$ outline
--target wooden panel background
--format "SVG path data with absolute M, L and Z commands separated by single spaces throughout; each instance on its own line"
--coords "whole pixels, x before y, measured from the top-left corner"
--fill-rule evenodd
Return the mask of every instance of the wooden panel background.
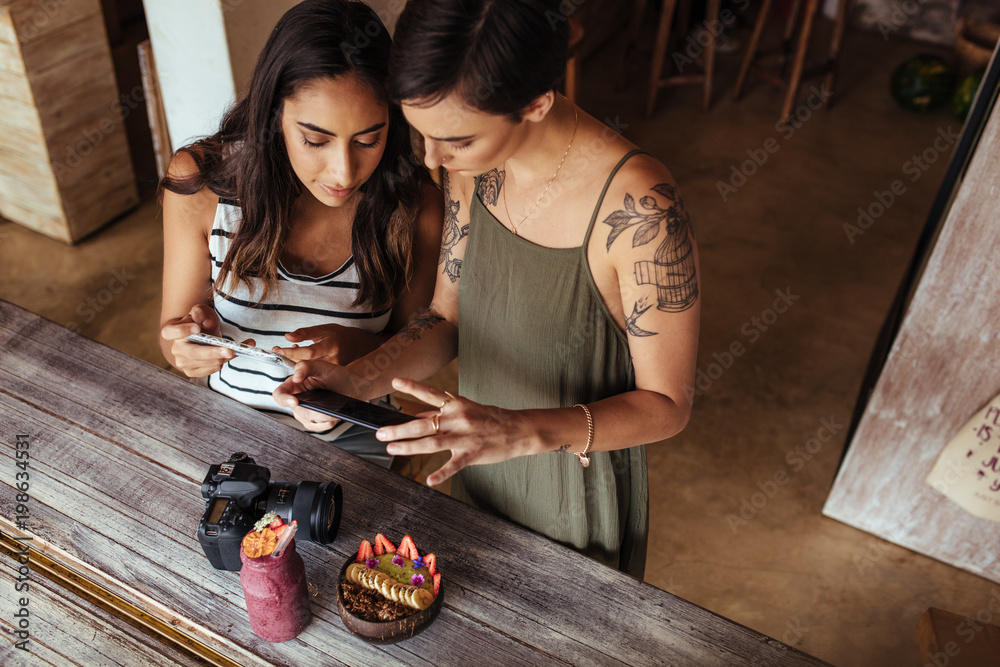
M 71 244 L 138 204 L 138 197 L 108 41 L 99 0 L 0 0 L 0 107 L 0 215 L 50 236 Z
M 893 346 L 861 420 L 824 509 L 824 514 L 903 546 L 1000 583 L 1000 524 L 973 516 L 928 485 L 924 481 L 945 446 L 965 423 L 1000 391 L 1000 366 L 995 362 L 1000 336 L 1000 264 L 997 253 L 1000 237 L 1000 105 L 995 106 L 922 275 Z

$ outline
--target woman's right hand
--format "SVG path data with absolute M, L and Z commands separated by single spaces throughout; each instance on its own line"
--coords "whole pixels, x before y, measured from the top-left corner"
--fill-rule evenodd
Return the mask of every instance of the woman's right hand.
M 173 365 L 189 377 L 204 377 L 219 371 L 224 364 L 235 356 L 234 352 L 225 348 L 190 343 L 185 339 L 192 334 L 202 332 L 216 336 L 221 334 L 220 321 L 212 306 L 205 304 L 196 304 L 185 317 L 170 319 L 161 327 L 160 334 L 162 339 L 170 343 L 170 351 L 174 358 Z
M 326 389 L 357 398 L 362 398 L 363 384 L 360 378 L 349 371 L 345 367 L 320 360 L 298 362 L 293 374 L 274 390 L 273 397 L 278 405 L 292 408 L 293 415 L 308 431 L 327 431 L 339 422 L 336 418 L 299 406 L 296 394 L 313 389 Z

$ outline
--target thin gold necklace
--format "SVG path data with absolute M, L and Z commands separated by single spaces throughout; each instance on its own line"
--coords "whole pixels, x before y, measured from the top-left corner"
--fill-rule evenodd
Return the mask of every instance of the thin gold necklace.
M 579 123 L 579 114 L 578 107 L 574 106 L 575 116 L 575 123 L 573 132 L 571 139 L 563 156 L 553 175 L 532 208 L 525 217 L 515 225 L 507 207 L 507 198 L 506 196 L 507 188 L 503 188 L 504 206 L 514 234 L 518 235 L 518 227 L 522 225 L 531 215 L 540 203 L 556 178 L 574 142 Z

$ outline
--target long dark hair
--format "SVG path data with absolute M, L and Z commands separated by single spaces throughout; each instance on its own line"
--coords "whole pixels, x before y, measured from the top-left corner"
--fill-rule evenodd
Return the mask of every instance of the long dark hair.
M 429 107 L 455 91 L 472 108 L 521 121 L 521 111 L 535 98 L 557 88 L 564 76 L 568 54 L 568 18 L 561 12 L 559 0 L 408 0 L 396 26 L 390 66 L 389 90 L 392 100 Z
M 413 232 L 422 201 L 421 185 L 430 179 L 413 154 L 408 126 L 398 105 L 390 102 L 386 90 L 391 39 L 377 14 L 364 3 L 347 0 L 307 0 L 291 8 L 277 23 L 258 59 L 247 93 L 225 113 L 219 132 L 181 149 L 193 157 L 199 172 L 188 179 L 163 178 L 161 187 L 180 194 L 193 194 L 205 186 L 223 198 L 237 199 L 243 215 L 217 279 L 215 290 L 243 282 L 253 291 L 253 279 L 264 280 L 260 302 L 277 283 L 277 261 L 290 229 L 293 207 L 303 188 L 292 169 L 281 130 L 283 103 L 303 86 L 319 78 L 334 78 L 349 74 L 366 84 L 375 96 L 389 104 L 389 122 L 384 153 L 375 171 L 362 187 L 352 226 L 351 245 L 361 282 L 356 302 L 378 311 L 390 306 L 410 279 Z

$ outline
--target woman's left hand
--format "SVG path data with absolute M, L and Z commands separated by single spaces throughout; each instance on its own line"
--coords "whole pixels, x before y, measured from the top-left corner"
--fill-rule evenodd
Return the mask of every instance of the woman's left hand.
M 376 432 L 377 439 L 388 442 L 387 452 L 392 455 L 408 456 L 450 450 L 452 454 L 448 462 L 426 478 L 429 486 L 438 485 L 468 465 L 497 463 L 519 456 L 534 453 L 532 431 L 522 413 L 479 404 L 465 398 L 455 396 L 412 380 L 397 378 L 393 380 L 393 388 L 428 404 L 440 406 L 438 410 L 419 414 L 418 419 L 399 425 L 382 427 Z
M 296 362 L 302 361 L 323 360 L 340 365 L 345 365 L 372 351 L 382 343 L 381 339 L 373 333 L 354 327 L 348 327 L 331 323 L 322 325 L 301 328 L 285 335 L 286 340 L 297 344 L 286 348 L 276 346 L 271 350 Z M 314 341 L 311 345 L 297 345 L 305 341 Z

